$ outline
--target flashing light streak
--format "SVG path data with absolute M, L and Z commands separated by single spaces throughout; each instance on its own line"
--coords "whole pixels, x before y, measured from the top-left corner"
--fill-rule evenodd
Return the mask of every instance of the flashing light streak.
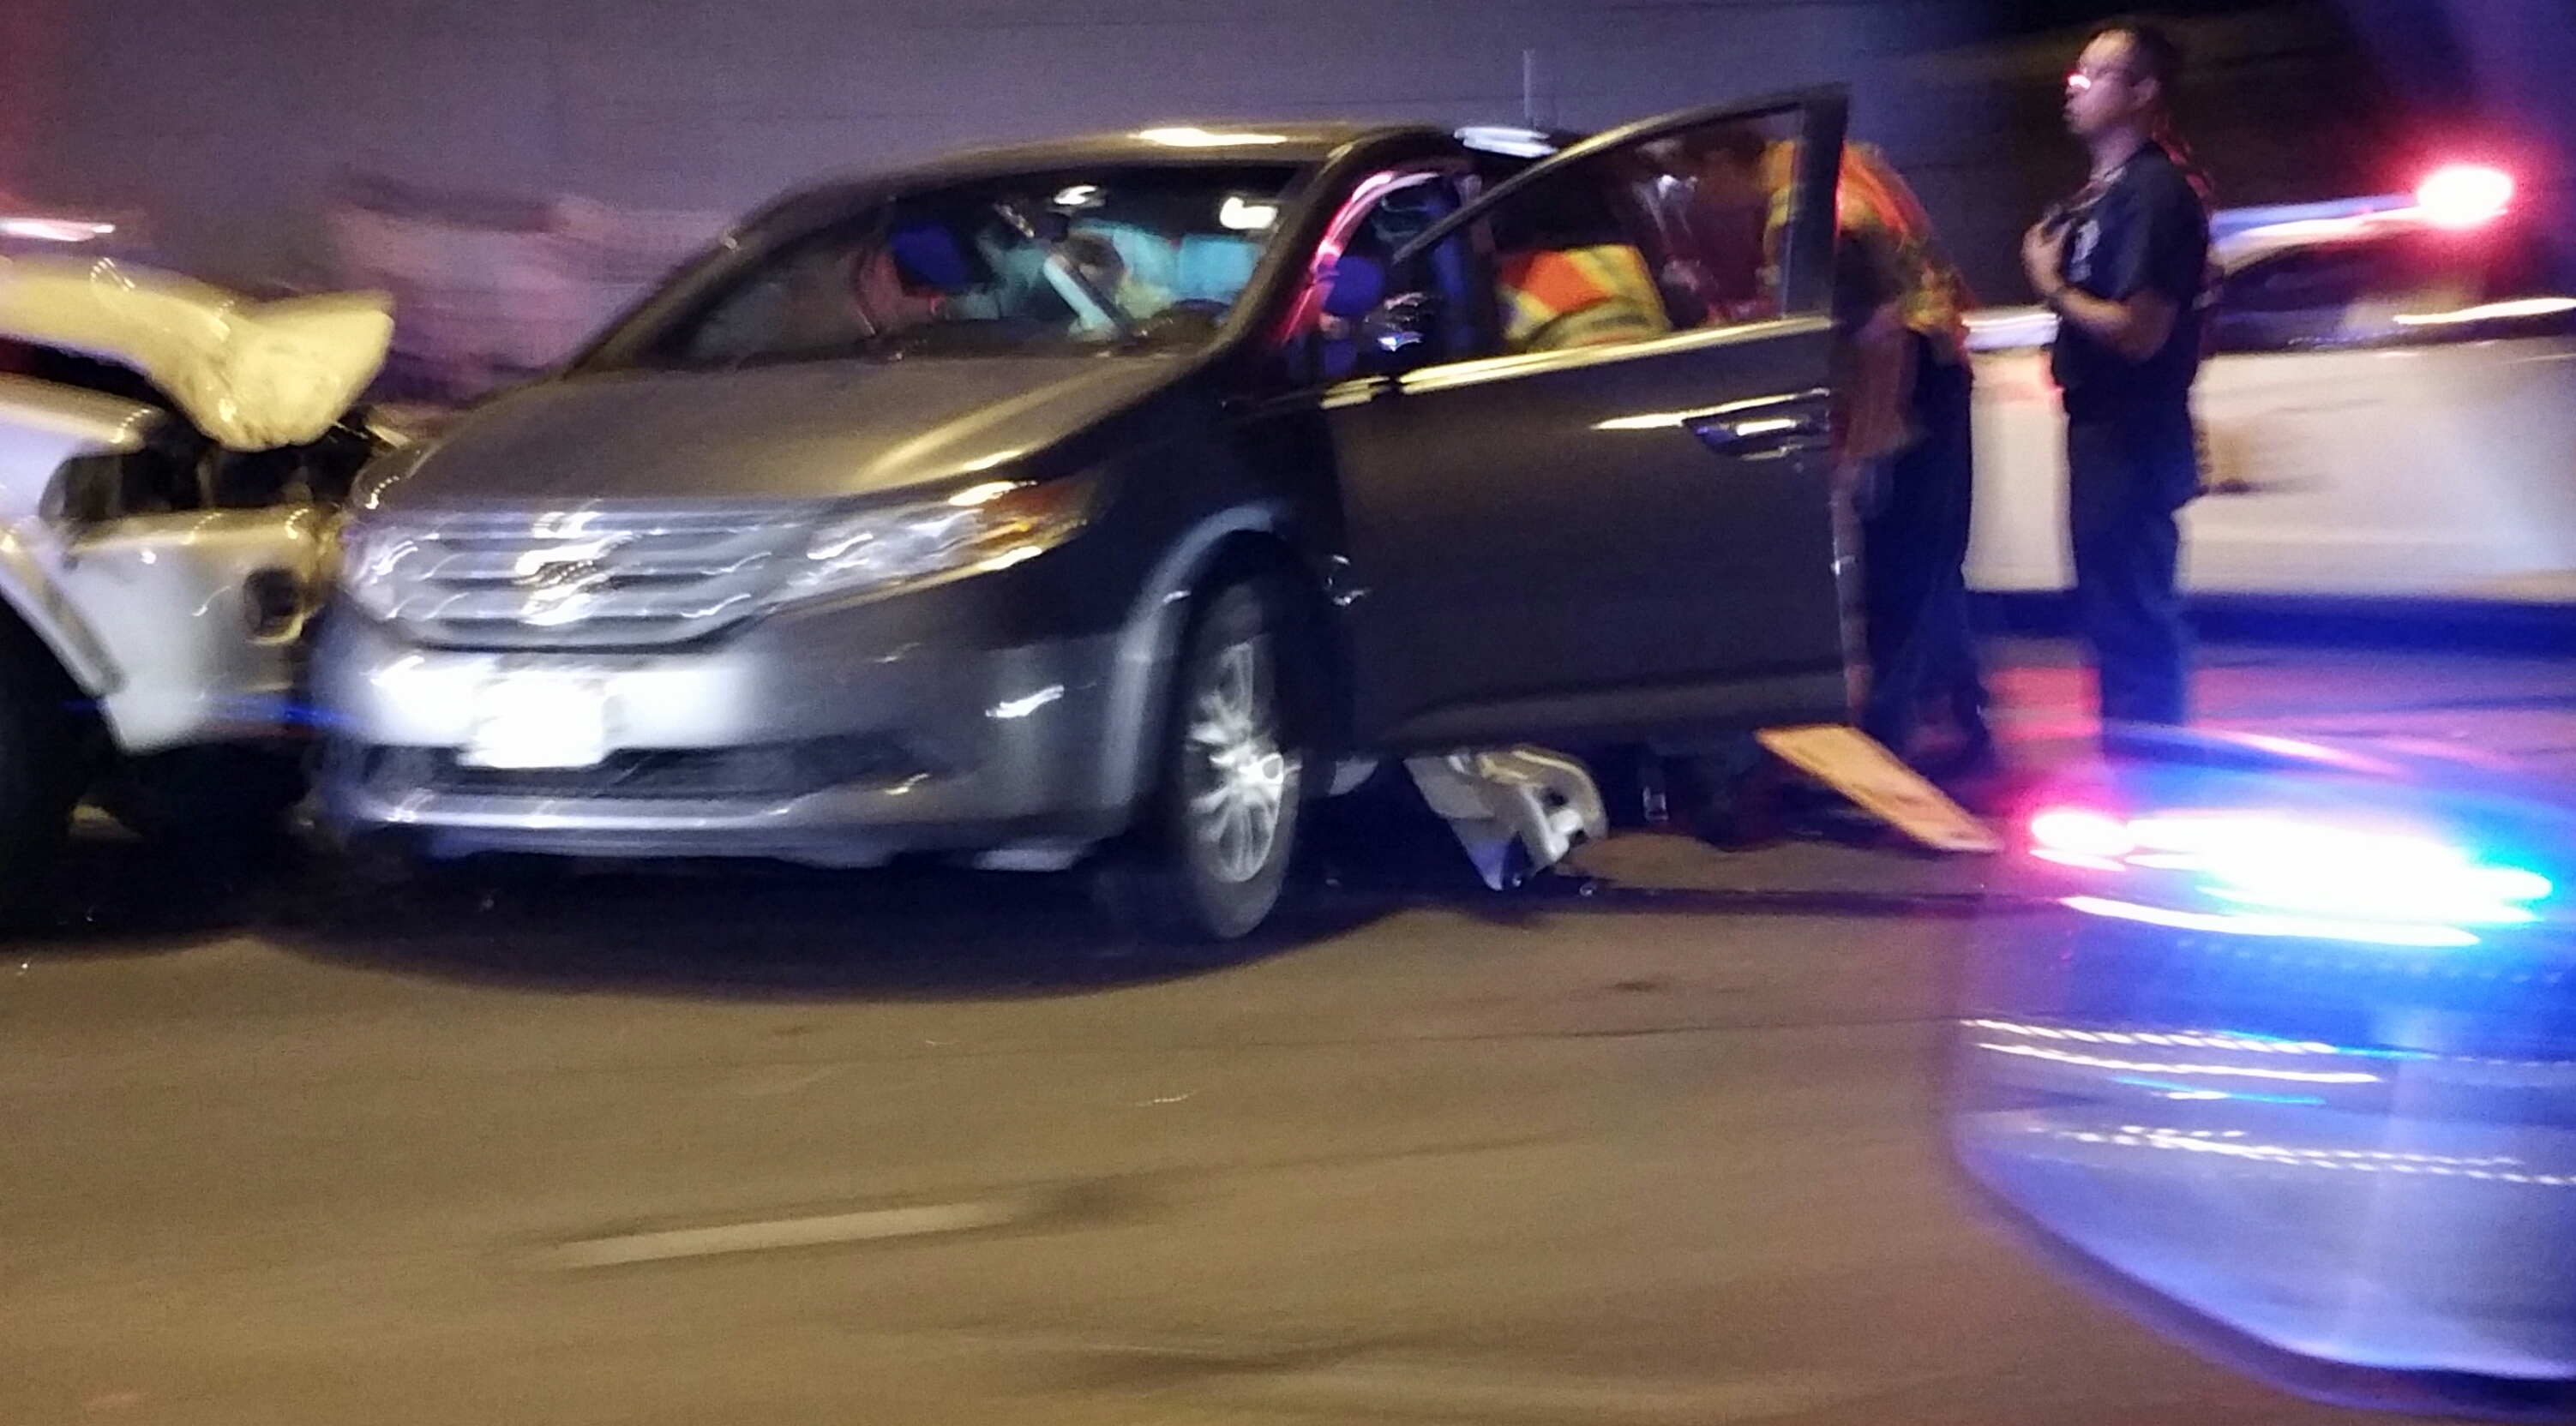
M 2373 215 L 2365 214 L 2326 218 L 2291 219 L 2242 229 L 2241 237 L 2281 243 L 2302 242 L 2329 242 L 2363 235 L 2371 230 Z
M 2419 210 L 2427 220 L 2439 226 L 2457 228 L 2475 227 L 2502 215 L 2516 194 L 2513 177 L 2499 169 L 2485 165 L 2455 164 L 2436 169 L 2419 184 L 2414 195 Z
M 2099 863 L 2115 863 L 2137 849 L 2137 842 L 2128 825 L 2120 819 L 2094 811 L 2064 808 L 2043 811 L 2030 818 L 2030 830 L 2035 844 L 2046 851 Z
M 2028 822 L 2033 857 L 2091 871 L 2141 870 L 2195 875 L 2198 893 L 2229 905 L 2224 915 L 2167 910 L 2092 897 L 2067 901 L 2076 909 L 2176 928 L 2252 935 L 2303 936 L 2407 946 L 2464 946 L 2478 943 L 2466 927 L 2525 925 L 2539 919 L 2532 905 L 2554 894 L 2550 879 L 2518 867 L 2484 862 L 2446 841 L 2400 832 L 2351 830 L 2264 814 L 2188 813 L 2128 820 L 2090 809 L 2063 807 L 2041 811 Z
M 118 229 L 111 223 L 35 218 L 0 218 L 0 236 L 46 242 L 69 244 L 86 243 L 113 235 Z
M 2313 1149 L 2254 1142 L 2235 1142 L 2241 1133 L 2223 1139 L 2202 1131 L 2188 1131 L 2123 1125 L 2118 1131 L 2049 1130 L 2050 1137 L 2076 1143 L 2165 1150 L 2251 1160 L 2271 1165 L 2341 1171 L 2466 1178 L 2545 1186 L 2576 1186 L 2576 1176 L 2525 1173 L 2523 1161 L 2508 1156 L 2468 1157 L 2361 1150 Z
M 2525 1161 L 2513 1155 L 2490 1155 L 2469 1157 L 2378 1149 L 2305 1149 L 2275 1145 L 2249 1144 L 2240 1146 L 2293 1157 L 2468 1167 L 2524 1167 Z M 2160 1141 L 2235 1142 L 2250 1138 L 2246 1130 L 2181 1129 L 2173 1127 L 2126 1124 L 2118 1126 L 2117 1133 Z
M 1500 126 L 1468 126 L 1456 131 L 1454 137 L 1468 148 L 1512 157 L 1541 158 L 1557 152 L 1557 147 L 1538 131 Z
M 2457 925 L 2522 924 L 2537 918 L 2524 904 L 2547 897 L 2553 888 L 2547 879 L 2522 869 L 2477 863 L 2458 847 L 2422 837 L 2348 830 L 2260 816 L 2195 815 L 2139 820 L 2128 827 L 2142 851 L 2155 854 L 2162 869 L 2206 872 L 2213 878 L 2202 889 L 2221 899 L 2267 910 L 2379 921 L 2403 921 Z
M 2355 770 L 2362 770 L 2380 766 L 2372 760 L 2361 758 L 2345 750 L 2324 747 L 2304 740 L 2259 732 L 2249 732 L 2236 735 L 2247 746 L 2300 760 L 2331 764 Z
M 2553 296 L 2517 299 L 2484 304 L 2442 312 L 2397 314 L 2390 319 L 2398 326 L 2419 327 L 2548 316 L 2576 311 L 2576 297 Z
M 1249 132 L 1214 132 L 1194 126 L 1168 126 L 1143 129 L 1136 132 L 1134 137 L 1147 142 L 1182 148 L 1211 148 L 1250 145 L 1275 145 L 1287 142 L 1286 135 Z
M 2265 1094 L 2207 1088 L 2187 1087 L 2145 1077 L 2122 1075 L 2114 1077 L 2114 1082 L 2157 1092 L 2160 1098 L 2176 1101 L 2206 1102 L 2213 1101 L 2246 1102 L 2299 1107 L 2319 1107 L 2326 1102 L 2315 1096 Z
M 2411 209 L 2416 202 L 2412 193 L 2388 193 L 2312 202 L 2257 205 L 2218 210 L 2212 214 L 2213 233 L 2222 238 L 2299 222 L 2364 218 Z
M 2379 1075 L 2357 1070 L 2301 1070 L 2249 1065 L 2241 1066 L 2127 1060 L 2038 1046 L 1979 1041 L 1975 1048 L 2000 1054 L 2077 1067 L 2148 1075 L 2222 1077 L 2313 1084 L 2360 1084 L 2381 1082 Z
M 2457 926 L 2397 925 L 2251 913 L 2195 913 L 2094 897 L 2077 896 L 2063 899 L 2065 907 L 2087 914 L 2194 932 L 2276 938 L 2331 940 L 2407 948 L 2460 948 L 2479 944 L 2479 937 Z
M 2088 1030 L 2069 1027 L 2036 1025 L 1991 1019 L 1974 1019 L 1963 1022 L 1970 1028 L 2056 1040 L 2066 1040 L 2090 1044 L 2131 1045 L 2293 1055 L 2379 1055 L 2384 1052 L 2359 1052 L 2316 1040 L 2299 1041 L 2229 1032 L 2127 1031 Z

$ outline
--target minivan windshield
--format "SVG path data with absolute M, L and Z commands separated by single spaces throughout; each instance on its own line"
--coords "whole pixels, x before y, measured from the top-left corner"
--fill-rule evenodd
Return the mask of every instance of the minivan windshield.
M 699 297 L 678 306 L 648 301 L 638 312 L 642 329 L 614 334 L 585 366 L 720 371 L 749 365 L 918 355 L 997 356 L 1159 349 L 1196 345 L 1213 337 L 1239 300 L 1274 231 L 1298 169 L 1284 165 L 1161 165 L 1015 175 L 917 192 L 770 241 Z M 677 281 L 704 284 L 703 269 Z

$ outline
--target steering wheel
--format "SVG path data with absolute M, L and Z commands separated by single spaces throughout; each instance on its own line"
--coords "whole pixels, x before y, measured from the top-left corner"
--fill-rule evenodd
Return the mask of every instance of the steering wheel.
M 1155 339 L 1195 339 L 1213 336 L 1221 327 L 1229 308 L 1228 303 L 1207 299 L 1187 299 L 1173 302 L 1139 324 L 1139 335 Z

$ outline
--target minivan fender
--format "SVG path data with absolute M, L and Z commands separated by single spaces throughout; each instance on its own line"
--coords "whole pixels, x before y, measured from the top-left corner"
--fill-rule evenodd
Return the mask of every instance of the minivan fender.
M 1152 791 L 1151 750 L 1159 746 L 1167 700 L 1168 672 L 1178 658 L 1180 638 L 1188 623 L 1191 594 L 1216 565 L 1229 542 L 1245 535 L 1278 540 L 1289 515 L 1285 501 L 1265 501 L 1232 506 L 1204 518 L 1171 545 L 1149 571 L 1117 633 L 1108 694 L 1104 752 L 1100 765 L 1099 803 L 1102 807 L 1133 809 Z

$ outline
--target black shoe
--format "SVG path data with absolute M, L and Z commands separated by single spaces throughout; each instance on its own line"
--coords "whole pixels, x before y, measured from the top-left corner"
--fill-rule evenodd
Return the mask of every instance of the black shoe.
M 1738 849 L 1778 839 L 1781 786 L 1777 768 L 1756 747 L 1749 755 L 1739 750 L 1728 756 L 1674 759 L 1669 767 L 1670 812 L 1679 829 L 1715 847 Z

